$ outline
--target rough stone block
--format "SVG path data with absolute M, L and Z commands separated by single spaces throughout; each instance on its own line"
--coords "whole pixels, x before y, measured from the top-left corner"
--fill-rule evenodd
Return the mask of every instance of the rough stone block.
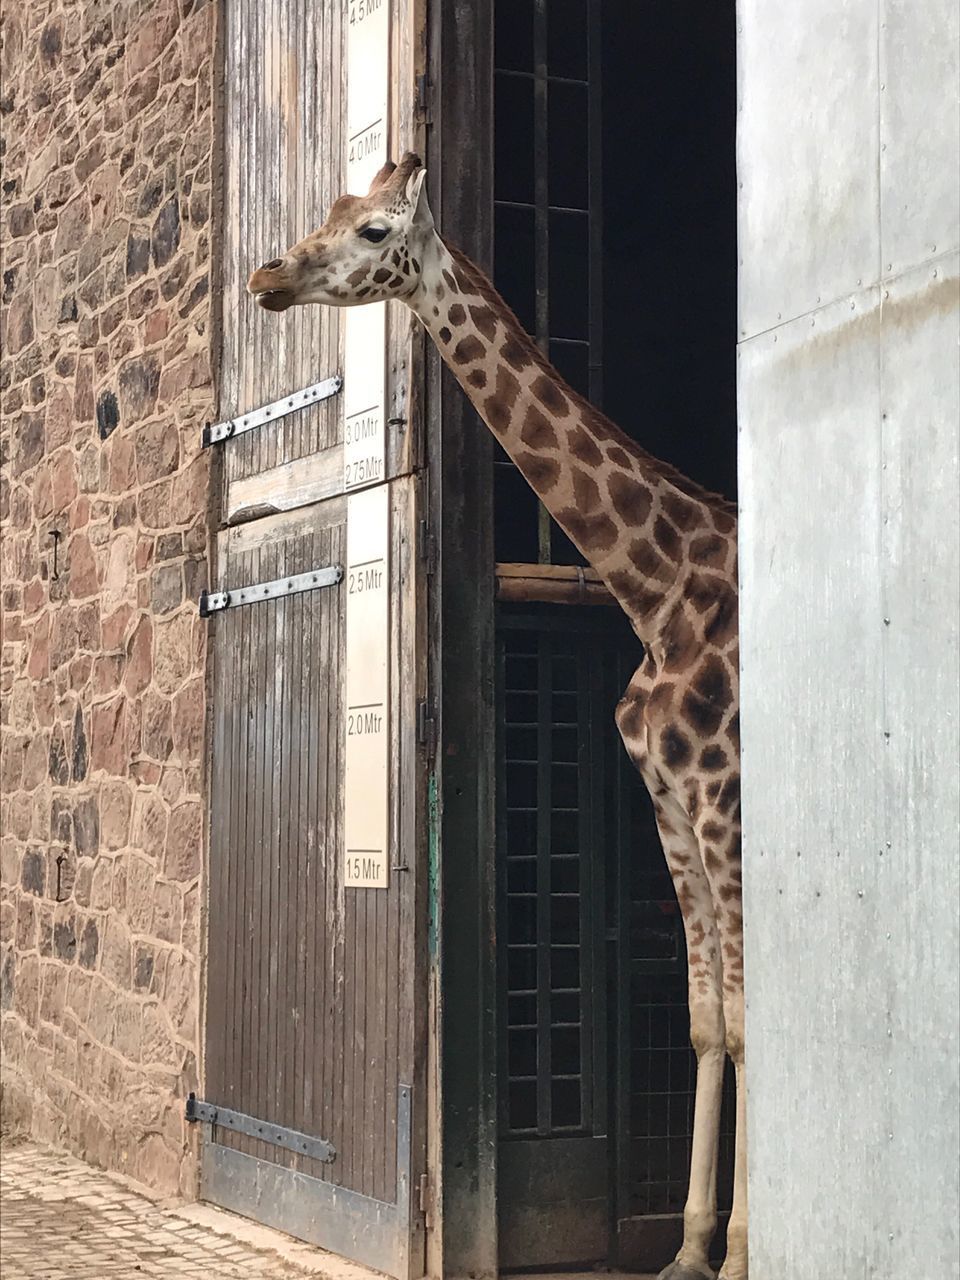
M 169 879 L 179 881 L 190 880 L 199 875 L 202 858 L 202 818 L 200 806 L 197 802 L 189 801 L 176 806 L 170 814 L 163 868 L 164 874 Z
M 132 802 L 131 790 L 127 782 L 104 782 L 100 797 L 100 809 L 101 839 L 106 849 L 115 850 L 122 848 L 128 843 Z

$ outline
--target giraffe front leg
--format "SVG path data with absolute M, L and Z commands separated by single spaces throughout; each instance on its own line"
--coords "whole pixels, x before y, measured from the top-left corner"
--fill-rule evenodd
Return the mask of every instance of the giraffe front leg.
M 743 1058 L 741 1053 L 739 1062 L 735 1060 L 737 1100 L 736 1115 L 735 1176 L 732 1208 L 727 1230 L 727 1253 L 718 1280 L 747 1280 L 748 1272 L 747 1227 L 747 1170 L 746 1147 L 746 1090 Z
M 698 1059 L 690 1174 L 684 1214 L 683 1244 L 675 1260 L 660 1275 L 659 1280 L 712 1280 L 714 1274 L 709 1264 L 709 1253 L 716 1226 L 716 1191 L 720 1116 L 725 1060 L 725 1023 L 721 984 L 720 943 L 709 886 L 693 830 L 680 806 L 661 796 L 654 800 L 661 840 L 674 883 L 683 919 L 688 959 L 688 984 L 691 1042 Z

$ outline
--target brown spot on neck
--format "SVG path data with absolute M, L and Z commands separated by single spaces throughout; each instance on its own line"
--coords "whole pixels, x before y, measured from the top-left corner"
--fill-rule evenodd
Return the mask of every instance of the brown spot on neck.
M 474 334 L 469 334 L 458 342 L 452 353 L 452 357 L 457 364 L 467 364 L 481 359 L 485 353 L 485 348 L 478 338 Z
M 534 405 L 528 405 L 521 431 L 521 440 L 533 449 L 556 448 L 558 444 L 558 439 L 553 426 L 543 414 Z
M 478 330 L 487 341 L 492 342 L 495 336 L 497 325 L 497 320 L 495 314 L 491 308 L 485 305 L 471 305 L 469 309 L 470 315 Z
M 578 467 L 573 472 L 574 499 L 581 511 L 588 514 L 596 510 L 600 504 L 600 491 L 594 478 Z
M 603 455 L 596 442 L 584 429 L 581 425 L 577 425 L 568 435 L 567 444 L 570 452 L 573 457 L 589 466 L 599 466 L 603 459 Z
M 608 482 L 608 491 L 615 511 L 632 527 L 639 528 L 647 521 L 652 505 L 652 494 L 649 488 L 632 477 L 618 471 L 610 475 Z
M 545 374 L 540 374 L 531 385 L 531 391 L 550 412 L 556 417 L 567 417 L 570 412 L 570 403 L 565 395 L 561 392 L 552 378 Z
M 560 475 L 560 465 L 555 459 L 534 453 L 517 453 L 514 459 L 516 463 L 536 491 L 542 495 L 548 493 L 555 487 Z
M 512 336 L 507 338 L 500 350 L 500 355 L 504 361 L 517 371 L 521 371 L 525 369 L 532 363 L 527 349 Z
M 617 526 L 604 511 L 593 514 L 586 514 L 575 508 L 569 507 L 557 513 L 556 518 L 589 559 L 591 555 L 607 551 L 615 545 L 619 532 Z
M 513 407 L 519 393 L 519 384 L 515 376 L 502 366 L 498 371 L 494 393 L 484 401 L 484 415 L 491 428 L 499 435 L 505 434 L 511 422 Z

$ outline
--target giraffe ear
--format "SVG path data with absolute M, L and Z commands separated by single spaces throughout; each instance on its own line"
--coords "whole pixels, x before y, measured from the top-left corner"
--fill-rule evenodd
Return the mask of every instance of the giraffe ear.
M 433 218 L 428 203 L 425 184 L 426 168 L 420 168 L 409 177 L 406 187 L 406 197 L 413 209 L 412 223 L 419 227 L 433 227 Z
M 385 184 L 393 174 L 397 167 L 393 162 L 388 160 L 375 175 L 368 190 L 368 195 L 372 194 Z

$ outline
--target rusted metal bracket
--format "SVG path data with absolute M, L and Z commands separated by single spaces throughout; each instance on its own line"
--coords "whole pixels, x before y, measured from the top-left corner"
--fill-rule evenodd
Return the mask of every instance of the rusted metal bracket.
M 268 1143 L 326 1163 L 332 1162 L 336 1156 L 336 1150 L 327 1140 L 264 1121 L 237 1111 L 198 1100 L 194 1093 L 189 1093 L 185 1108 L 185 1119 L 191 1123 L 207 1123 L 255 1138 Z
M 203 591 L 199 599 L 199 615 L 205 618 L 217 612 L 243 605 L 248 605 L 335 585 L 343 579 L 343 567 L 338 565 L 321 568 L 298 574 L 224 591 L 213 592 Z
M 341 376 L 335 375 L 232 419 L 214 425 L 208 424 L 202 429 L 201 446 L 205 448 L 286 416 L 329 398 L 338 393 L 344 384 Z

